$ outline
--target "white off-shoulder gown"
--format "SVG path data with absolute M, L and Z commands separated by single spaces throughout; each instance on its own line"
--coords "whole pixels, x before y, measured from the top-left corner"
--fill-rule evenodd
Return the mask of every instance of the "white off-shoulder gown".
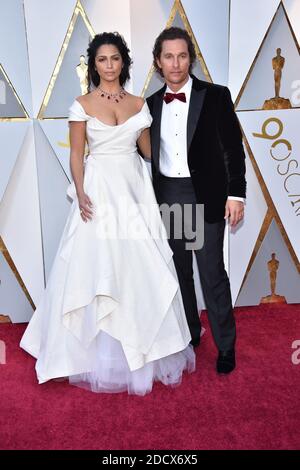
M 46 288 L 20 343 L 21 347 L 36 358 L 36 371 L 39 384 L 54 378 L 68 377 L 70 382 L 96 392 L 118 392 L 123 391 L 143 395 L 151 390 L 154 381 L 158 380 L 167 385 L 180 383 L 183 370 L 193 371 L 195 367 L 195 357 L 193 349 L 189 344 L 191 339 L 172 256 L 146 164 L 137 152 L 136 142 L 142 130 L 151 125 L 151 116 L 146 102 L 139 112 L 120 125 L 110 126 L 87 114 L 76 99 L 70 109 L 69 121 L 85 121 L 89 150 L 84 171 L 84 189 L 92 201 L 94 214 L 92 220 L 85 223 L 81 218 L 74 183 L 70 185 L 67 192 L 73 201 L 53 264 Z

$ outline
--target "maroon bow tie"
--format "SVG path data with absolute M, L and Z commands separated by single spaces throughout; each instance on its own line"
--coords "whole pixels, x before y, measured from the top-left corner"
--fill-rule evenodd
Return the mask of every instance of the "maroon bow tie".
M 178 93 L 172 93 L 166 92 L 164 98 L 163 98 L 166 104 L 168 104 L 174 100 L 175 99 L 177 99 L 182 102 L 186 102 L 186 96 L 184 92 Z

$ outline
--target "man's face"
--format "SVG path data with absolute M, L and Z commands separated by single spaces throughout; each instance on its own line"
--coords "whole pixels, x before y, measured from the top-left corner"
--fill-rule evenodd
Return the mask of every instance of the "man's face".
M 157 59 L 157 63 L 160 68 L 161 69 L 166 82 L 172 84 L 177 85 L 183 83 L 187 80 L 189 73 L 190 59 L 187 42 L 183 39 L 173 39 L 171 40 L 164 40 L 162 44 L 162 49 L 161 54 L 159 59 Z

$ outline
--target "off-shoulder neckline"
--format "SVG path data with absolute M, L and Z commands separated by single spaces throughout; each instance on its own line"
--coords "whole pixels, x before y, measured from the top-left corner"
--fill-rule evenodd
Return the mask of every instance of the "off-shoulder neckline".
M 114 127 L 116 128 L 120 127 L 124 125 L 128 122 L 133 118 L 137 116 L 142 112 L 144 108 L 147 103 L 145 100 L 144 103 L 142 107 L 139 111 L 128 118 L 127 120 L 120 124 L 114 125 L 112 125 L 105 123 L 96 117 L 94 116 L 92 116 L 87 113 L 86 112 L 84 108 L 81 104 L 76 98 L 75 101 L 79 105 L 86 116 L 97 121 L 103 125 L 107 127 L 114 128 Z

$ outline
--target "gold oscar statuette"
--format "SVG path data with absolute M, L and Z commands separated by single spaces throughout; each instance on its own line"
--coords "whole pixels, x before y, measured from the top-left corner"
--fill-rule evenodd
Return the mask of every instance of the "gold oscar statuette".
M 9 317 L 9 316 L 1 314 L 0 315 L 0 323 L 11 323 L 11 321 Z M 0 281 L 0 286 L 1 284 L 1 279 Z
M 11 321 L 9 317 L 10 316 L 0 314 L 0 323 L 11 323 Z
M 87 64 L 85 62 L 85 57 L 86 56 L 82 55 L 80 57 L 80 63 L 76 67 L 77 76 L 78 76 L 80 81 L 81 93 L 82 95 L 87 94 L 88 90 L 87 72 L 88 68 Z
M 279 266 L 279 262 L 276 258 L 276 254 L 272 252 L 271 258 L 267 263 L 270 279 L 271 294 L 265 297 L 262 297 L 260 303 L 286 303 L 286 300 L 284 296 L 278 295 L 275 293 L 276 289 L 276 283 L 277 273 Z
M 282 70 L 284 66 L 285 62 L 285 58 L 281 54 L 281 49 L 277 48 L 276 52 L 277 52 L 276 56 L 272 58 L 272 67 L 274 71 L 275 92 L 275 96 L 265 101 L 263 107 L 264 110 L 289 109 L 292 108 L 290 100 L 282 97 L 280 97 L 280 91 L 282 75 Z

